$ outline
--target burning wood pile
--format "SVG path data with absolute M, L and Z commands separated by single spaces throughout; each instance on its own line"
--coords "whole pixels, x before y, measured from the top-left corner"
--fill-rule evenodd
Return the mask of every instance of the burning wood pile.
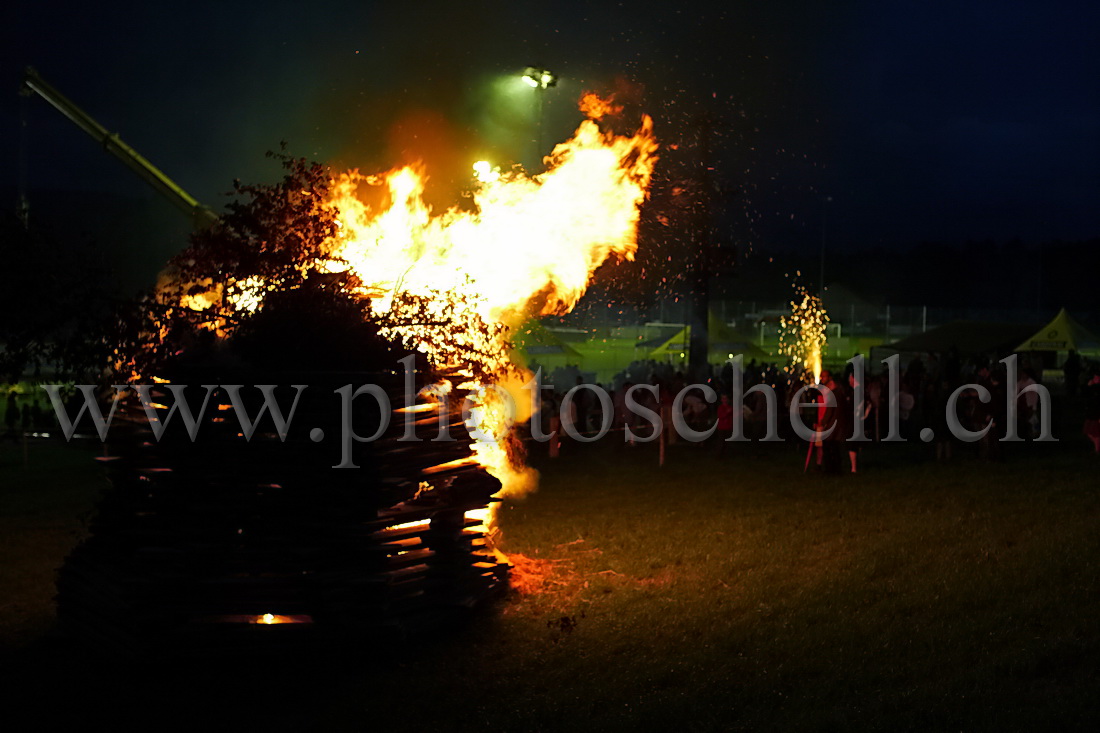
M 199 441 L 155 439 L 146 414 L 135 399 L 119 408 L 122 423 L 113 429 L 109 467 L 113 487 L 100 506 L 89 538 L 70 555 L 58 578 L 58 613 L 63 624 L 100 644 L 127 652 L 231 649 L 282 642 L 318 645 L 406 634 L 451 621 L 506 589 L 508 562 L 491 549 L 483 520 L 501 483 L 467 461 L 471 445 L 457 410 L 423 398 L 415 407 L 414 430 L 422 442 L 401 442 L 407 407 L 398 408 L 383 438 L 356 447 L 357 470 L 331 469 L 331 448 L 326 456 L 303 430 L 291 431 L 284 443 L 275 433 L 257 433 L 247 442 L 227 410 L 216 410 L 200 426 Z M 294 421 L 337 435 L 330 392 L 322 389 L 325 399 L 302 393 Z M 401 405 L 401 380 L 388 374 L 375 374 L 395 405 Z M 454 442 L 428 442 L 442 425 L 456 429 Z M 152 390 L 154 400 L 172 401 L 168 391 Z M 457 389 L 459 379 L 452 375 L 444 381 Z
M 129 435 L 112 443 L 114 489 L 103 503 L 91 537 L 72 554 L 58 581 L 61 619 L 105 641 L 155 645 L 209 637 L 211 629 L 251 630 L 236 638 L 408 629 L 487 599 L 506 585 L 507 560 L 491 547 L 495 502 L 533 490 L 538 475 L 527 466 L 514 428 L 530 417 L 531 403 L 519 389 L 531 376 L 513 357 L 508 332 L 534 315 L 568 312 L 584 293 L 595 270 L 610 257 L 630 259 L 658 148 L 648 116 L 632 136 L 616 135 L 596 122 L 621 111 L 586 95 L 586 120 L 545 159 L 547 171 L 530 176 L 518 169 L 478 179 L 467 205 L 433 213 L 424 198 L 424 168 L 410 165 L 379 176 L 342 173 L 282 155 L 286 178 L 276 186 L 235 186 L 240 199 L 174 261 L 116 352 L 113 383 L 232 384 L 310 385 L 294 420 L 306 430 L 253 435 L 221 405 L 194 436 L 169 441 L 167 385 L 147 400 L 162 407 L 125 406 Z M 398 439 L 395 426 L 371 442 L 349 441 L 361 471 L 333 469 L 333 436 L 348 434 L 348 422 L 337 422 L 331 396 L 346 384 L 376 384 L 427 432 L 418 443 Z M 412 405 L 394 367 L 411 350 L 429 365 L 416 376 L 414 395 L 430 383 L 451 396 L 447 406 L 418 398 Z M 380 410 L 350 432 L 370 436 L 385 412 Z M 452 440 L 437 440 L 440 423 L 453 426 Z

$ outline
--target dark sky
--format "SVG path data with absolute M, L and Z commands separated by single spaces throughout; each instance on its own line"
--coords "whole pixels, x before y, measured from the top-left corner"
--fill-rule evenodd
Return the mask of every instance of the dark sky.
M 560 74 L 563 83 L 546 94 L 546 139 L 563 139 L 579 119 L 574 104 L 582 89 L 627 89 L 656 119 L 658 136 L 667 141 L 692 138 L 684 124 L 698 109 L 719 120 L 716 157 L 724 184 L 743 192 L 733 205 L 747 210 L 755 227 L 729 236 L 752 241 L 753 249 L 814 247 L 820 236 L 822 196 L 832 196 L 828 214 L 831 247 L 901 246 L 925 239 L 1079 239 L 1100 235 L 1100 5 L 1092 1 L 941 0 L 856 2 L 724 2 L 643 6 L 637 3 L 330 2 L 67 4 L 17 1 L 3 32 L 2 160 L 0 189 L 14 191 L 18 144 L 16 89 L 26 63 L 203 201 L 218 208 L 233 179 L 270 180 L 277 171 L 262 155 L 285 138 L 294 154 L 377 170 L 422 154 L 436 165 L 436 181 L 456 188 L 473 160 L 487 155 L 499 161 L 531 159 L 534 99 L 515 79 L 526 64 L 540 64 Z M 32 206 L 61 189 L 153 200 L 142 183 L 40 100 L 31 100 L 28 157 Z M 159 203 L 139 203 L 156 211 L 141 224 L 154 229 L 173 214 Z M 152 246 L 156 258 L 176 250 L 174 231 Z

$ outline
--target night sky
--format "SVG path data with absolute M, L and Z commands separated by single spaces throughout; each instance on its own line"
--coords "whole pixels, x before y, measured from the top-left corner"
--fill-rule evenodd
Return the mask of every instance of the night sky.
M 16 3 L 12 22 L 3 23 L 2 180 L 6 207 L 14 206 L 19 133 L 16 87 L 27 64 L 207 204 L 219 209 L 234 178 L 254 182 L 274 179 L 278 170 L 263 154 L 286 139 L 293 154 L 375 171 L 422 156 L 428 161 L 440 202 L 461 188 L 474 159 L 529 162 L 533 156 L 534 96 L 517 78 L 528 63 L 558 72 L 562 83 L 545 94 L 545 139 L 563 140 L 580 119 L 574 105 L 582 90 L 619 91 L 655 117 L 659 139 L 684 142 L 679 162 L 691 161 L 692 120 L 702 113 L 716 121 L 715 159 L 733 217 L 752 225 L 722 235 L 748 243 L 754 251 L 803 248 L 813 258 L 826 195 L 831 247 L 904 246 L 924 240 L 1086 239 L 1100 232 L 1100 4 L 1086 1 L 814 2 L 664 4 L 645 10 L 637 3 L 416 3 L 96 4 Z M 41 99 L 29 102 L 28 179 L 33 217 L 65 192 L 132 199 L 135 225 L 149 229 L 144 261 L 162 261 L 182 247 L 187 223 Z

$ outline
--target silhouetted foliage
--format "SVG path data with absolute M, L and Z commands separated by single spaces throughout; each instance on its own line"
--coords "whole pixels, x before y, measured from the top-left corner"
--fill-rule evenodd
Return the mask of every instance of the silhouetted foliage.
M 193 235 L 189 247 L 171 261 L 171 268 L 181 282 L 187 283 L 193 295 L 205 291 L 202 281 L 208 278 L 215 283 L 233 287 L 231 281 L 241 281 L 251 277 L 259 278 L 279 289 L 290 289 L 301 285 L 311 273 L 305 265 L 325 255 L 325 245 L 338 232 L 334 212 L 324 204 L 330 193 L 331 173 L 326 166 L 287 155 L 285 143 L 280 153 L 268 152 L 268 157 L 279 159 L 285 171 L 284 179 L 273 185 L 234 183 L 235 200 L 229 203 L 218 224 Z
M 462 297 L 450 293 L 425 296 L 398 293 L 387 313 L 375 314 L 363 292 L 363 282 L 352 272 L 330 273 L 317 265 L 333 258 L 332 245 L 340 233 L 335 210 L 327 204 L 333 179 L 326 166 L 290 156 L 284 151 L 267 154 L 282 161 L 284 177 L 273 185 L 233 183 L 236 196 L 217 225 L 193 235 L 187 249 L 172 259 L 167 275 L 155 294 L 119 316 L 117 326 L 119 371 L 144 377 L 165 375 L 174 368 L 203 359 L 231 359 L 271 368 L 341 370 L 394 368 L 400 353 L 427 341 L 446 345 L 446 354 L 467 363 L 475 377 L 487 376 L 484 365 L 494 362 L 489 350 L 507 348 L 496 329 L 480 320 L 461 320 Z M 256 308 L 230 307 L 230 299 L 257 288 L 259 304 Z M 183 307 L 182 298 L 198 299 Z M 401 343 L 400 332 L 411 343 Z

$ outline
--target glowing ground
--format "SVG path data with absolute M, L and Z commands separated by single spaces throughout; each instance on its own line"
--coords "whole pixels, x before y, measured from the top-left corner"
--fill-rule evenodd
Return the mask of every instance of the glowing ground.
M 0 451 L 4 556 L 3 686 L 21 700 L 19 713 L 42 724 L 55 718 L 159 725 L 217 715 L 247 729 L 552 730 L 905 729 L 1023 730 L 1043 726 L 1079 727 L 1100 713 L 1100 623 L 1095 612 L 1100 584 L 1098 467 L 1074 440 L 1054 446 L 1027 445 L 999 465 L 961 456 L 951 465 L 927 462 L 920 446 L 866 451 L 862 475 L 835 478 L 803 474 L 796 446 L 753 446 L 720 462 L 700 446 L 675 445 L 665 468 L 657 469 L 655 450 L 607 445 L 567 447 L 555 463 L 534 455 L 544 479 L 540 492 L 504 512 L 505 550 L 517 554 L 517 591 L 493 612 L 418 645 L 350 650 L 342 660 L 293 660 L 260 666 L 119 669 L 50 634 L 52 569 L 74 541 L 97 486 L 87 452 L 40 449 L 25 472 L 13 447 Z

